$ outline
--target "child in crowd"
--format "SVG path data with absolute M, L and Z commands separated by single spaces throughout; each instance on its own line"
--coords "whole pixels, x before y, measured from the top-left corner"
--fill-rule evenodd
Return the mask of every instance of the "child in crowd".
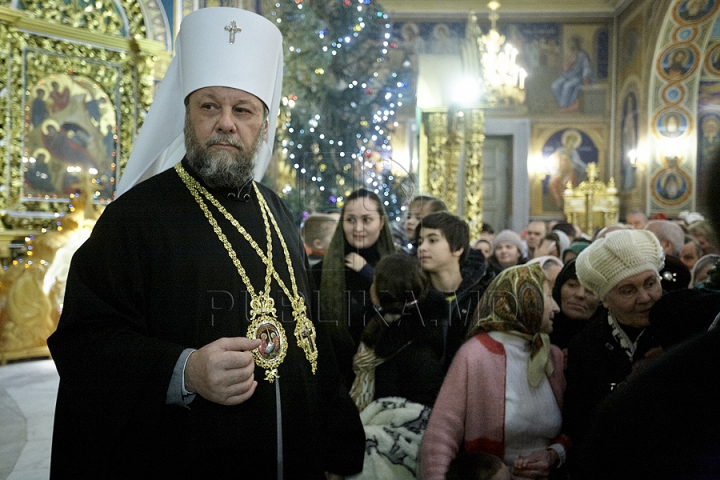
M 486 260 L 492 255 L 493 246 L 491 242 L 484 238 L 480 238 L 474 243 L 473 248 L 482 252 Z
M 444 373 L 439 357 L 423 335 L 424 327 L 417 300 L 423 300 L 427 287 L 427 280 L 416 258 L 403 252 L 386 256 L 377 264 L 370 294 L 377 313 L 364 330 L 354 361 L 355 380 L 351 390 L 351 396 L 360 410 L 367 444 L 373 447 L 366 449 L 363 471 L 351 480 L 386 478 L 413 479 L 417 474 L 417 454 L 429 416 L 444 377 Z
M 432 407 L 443 379 L 444 374 L 439 361 L 439 357 L 430 347 L 423 337 L 424 324 L 419 305 L 424 299 L 427 291 L 428 281 L 417 259 L 405 253 L 401 252 L 389 255 L 380 260 L 376 266 L 374 280 L 370 288 L 370 295 L 375 307 L 375 315 L 364 329 L 353 366 L 356 376 L 350 394 L 361 411 L 373 400 L 384 397 L 397 396 Z
M 416 230 L 423 218 L 431 213 L 442 211 L 447 211 L 447 207 L 443 201 L 437 198 L 427 195 L 422 195 L 414 198 L 408 206 L 407 218 L 404 226 L 408 241 L 407 250 L 410 253 L 415 254 L 416 250 Z
M 301 234 L 308 256 L 308 260 L 311 267 L 320 262 L 324 256 L 329 245 L 339 220 L 333 215 L 321 213 L 314 213 L 309 215 L 304 221 L 301 227 Z

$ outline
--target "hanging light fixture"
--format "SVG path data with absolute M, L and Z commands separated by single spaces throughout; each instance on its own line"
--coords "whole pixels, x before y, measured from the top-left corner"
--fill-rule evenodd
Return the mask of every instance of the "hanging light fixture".
M 491 106 L 502 105 L 518 105 L 524 103 L 525 97 L 525 80 L 527 76 L 526 70 L 517 64 L 518 50 L 506 41 L 505 36 L 500 34 L 496 25 L 499 15 L 497 11 L 501 4 L 494 0 L 489 3 L 491 27 L 488 33 L 483 35 L 477 24 L 477 19 L 473 12 L 470 12 L 466 37 L 468 42 L 473 42 L 476 49 L 473 55 L 464 55 L 466 66 L 476 71 L 478 75 L 477 79 L 480 85 L 480 92 L 483 102 Z M 476 54 L 480 56 L 474 61 L 465 57 L 475 57 Z

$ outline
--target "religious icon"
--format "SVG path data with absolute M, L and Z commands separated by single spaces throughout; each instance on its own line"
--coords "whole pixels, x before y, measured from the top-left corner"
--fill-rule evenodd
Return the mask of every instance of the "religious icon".
M 579 36 L 572 36 L 569 41 L 568 50 L 565 57 L 563 65 L 563 73 L 552 83 L 551 90 L 561 111 L 566 112 L 577 110 L 579 106 L 579 101 L 578 96 L 583 85 L 587 85 L 594 82 L 594 78 L 590 58 L 587 52 L 583 48 L 583 39 Z
M 681 170 L 676 168 L 667 168 L 659 172 L 654 176 L 652 181 L 653 193 L 654 198 L 665 204 L 677 204 L 686 200 L 690 193 L 690 180 L 687 174 Z
M 548 168 L 548 174 L 543 182 L 543 211 L 562 211 L 564 203 L 563 193 L 568 183 L 575 187 L 585 179 L 587 164 L 598 162 L 598 150 L 594 143 L 587 134 L 580 130 L 572 128 L 568 128 L 557 132 L 550 137 L 543 147 L 543 152 Z
M 247 338 L 256 339 L 261 339 L 261 344 L 253 353 L 256 364 L 267 371 L 264 379 L 272 383 L 279 376 L 278 369 L 285 357 L 288 347 L 287 337 L 283 328 L 279 321 L 275 318 L 265 314 L 261 314 L 253 320 L 248 329 Z
M 656 125 L 657 132 L 661 135 L 667 138 L 676 138 L 685 134 L 688 129 L 688 120 L 686 116 L 679 112 L 672 109 L 671 111 L 665 112 L 660 115 L 657 120 Z
M 638 122 L 637 99 L 634 91 L 627 94 L 623 103 L 623 111 L 621 129 L 621 186 L 623 191 L 633 190 L 636 186 L 636 160 L 638 144 Z
M 274 325 L 270 323 L 260 325 L 257 331 L 260 332 L 259 337 L 262 343 L 259 348 L 260 353 L 264 359 L 272 359 L 277 357 L 281 353 L 281 349 L 285 346 L 281 346 L 279 333 Z
M 91 80 L 81 76 L 62 74 L 44 78 L 31 88 L 25 102 L 26 118 L 23 154 L 23 196 L 28 199 L 50 199 L 67 198 L 71 195 L 90 186 L 97 201 L 110 201 L 114 195 L 117 148 L 117 113 L 107 93 Z
M 715 0 L 685 0 L 677 7 L 676 14 L 683 20 L 689 22 L 697 22 L 703 19 L 712 11 L 715 6 Z
M 678 47 L 670 50 L 663 56 L 661 61 L 662 69 L 666 76 L 674 80 L 682 78 L 689 74 L 695 62 L 695 54 L 691 49 L 684 47 Z

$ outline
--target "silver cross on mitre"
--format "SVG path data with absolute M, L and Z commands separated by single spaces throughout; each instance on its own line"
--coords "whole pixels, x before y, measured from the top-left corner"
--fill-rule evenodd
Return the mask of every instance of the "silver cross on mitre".
M 231 21 L 230 25 L 224 27 L 224 30 L 229 32 L 230 33 L 229 42 L 230 44 L 234 44 L 235 38 L 235 34 L 239 32 L 241 32 L 241 28 L 237 26 L 235 21 Z

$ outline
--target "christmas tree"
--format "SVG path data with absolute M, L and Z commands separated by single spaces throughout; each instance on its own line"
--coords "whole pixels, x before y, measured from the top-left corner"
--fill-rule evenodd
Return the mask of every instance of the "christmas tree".
M 379 4 L 372 0 L 278 0 L 266 16 L 276 24 L 284 36 L 285 73 L 276 147 L 281 162 L 274 187 L 281 192 L 287 204 L 298 218 L 310 211 L 329 211 L 342 206 L 344 197 L 354 190 L 362 187 L 376 192 L 382 200 L 391 219 L 400 219 L 402 205 L 407 199 L 403 188 L 410 179 L 392 160 L 391 142 L 396 112 L 404 103 L 412 101 L 410 89 L 411 75 L 410 65 L 397 54 L 388 19 Z

